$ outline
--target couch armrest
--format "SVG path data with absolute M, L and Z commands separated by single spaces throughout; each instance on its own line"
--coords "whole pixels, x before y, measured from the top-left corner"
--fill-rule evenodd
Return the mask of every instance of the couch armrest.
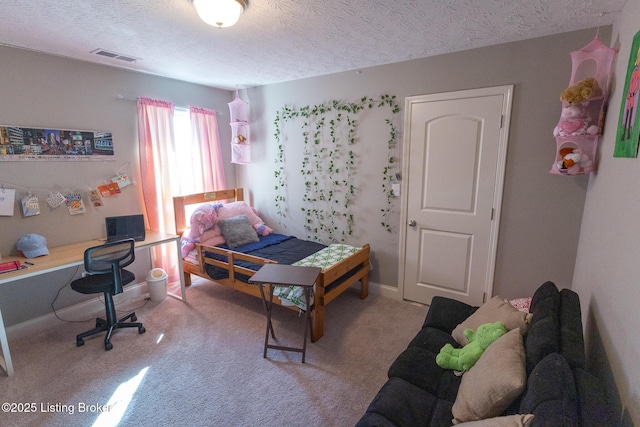
M 573 368 L 574 378 L 577 390 L 578 404 L 580 419 L 580 425 L 583 427 L 595 427 L 616 425 L 615 420 L 615 413 L 614 406 L 605 394 L 603 385 L 599 379 L 580 368 Z
M 451 335 L 454 328 L 476 311 L 478 307 L 471 306 L 465 303 L 449 298 L 436 296 L 432 298 L 431 304 L 424 323 L 422 327 L 429 326 L 439 329 Z
M 560 296 L 560 310 L 559 314 L 560 328 L 559 343 L 560 341 L 560 352 L 567 361 L 571 367 L 585 368 L 586 364 L 585 347 L 583 333 L 583 327 L 581 319 L 581 310 L 579 297 L 575 292 L 568 289 L 562 289 L 559 294 Z
M 570 367 L 564 358 L 559 353 L 551 353 L 539 362 L 528 377 L 526 387 L 522 397 L 519 413 L 526 414 L 534 414 L 533 427 L 564 426 L 579 426 L 578 401 L 574 378 Z

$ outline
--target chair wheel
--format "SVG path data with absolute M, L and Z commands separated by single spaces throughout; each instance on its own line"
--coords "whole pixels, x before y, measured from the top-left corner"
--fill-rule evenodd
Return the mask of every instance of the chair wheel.
M 139 334 L 142 334 L 146 332 L 146 329 L 142 326 L 141 325 L 138 329 Z
M 82 339 L 77 339 L 76 345 L 79 347 L 83 345 L 84 345 L 84 340 Z
M 109 342 L 106 342 L 105 345 L 105 350 L 108 351 L 112 349 L 113 348 L 113 344 Z
M 138 321 L 137 320 L 137 317 L 134 313 L 131 317 L 131 321 L 134 322 Z

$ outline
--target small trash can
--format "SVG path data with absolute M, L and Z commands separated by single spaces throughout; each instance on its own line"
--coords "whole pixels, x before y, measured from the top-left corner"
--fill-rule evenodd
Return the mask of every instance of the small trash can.
M 153 301 L 161 301 L 165 299 L 167 295 L 167 287 L 168 275 L 163 269 L 159 268 L 154 268 L 147 274 L 146 281 L 149 289 L 150 299 Z

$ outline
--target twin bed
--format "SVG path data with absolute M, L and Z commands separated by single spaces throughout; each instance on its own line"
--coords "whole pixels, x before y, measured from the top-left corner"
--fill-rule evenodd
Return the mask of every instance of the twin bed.
M 313 289 L 314 298 L 312 314 L 312 341 L 316 341 L 324 335 L 325 306 L 354 284 L 360 281 L 360 299 L 368 296 L 368 281 L 370 266 L 370 248 L 368 244 L 358 247 L 343 245 L 325 245 L 275 233 L 256 220 L 253 225 L 257 232 L 258 238 L 246 243 L 240 239 L 238 246 L 232 245 L 228 237 L 225 242 L 219 231 L 215 237 L 207 227 L 217 230 L 218 226 L 228 230 L 231 223 L 240 217 L 236 216 L 223 220 L 203 220 L 194 226 L 193 210 L 195 206 L 201 216 L 214 216 L 227 206 L 227 210 L 234 206 L 245 207 L 243 189 L 231 189 L 173 197 L 176 231 L 181 236 L 183 248 L 183 262 L 186 284 L 191 285 L 190 273 L 260 298 L 258 285 L 248 283 L 248 279 L 264 264 L 271 263 L 318 266 L 322 271 Z M 276 289 L 281 291 L 282 298 L 274 297 L 274 303 L 298 310 L 295 296 L 285 294 L 284 290 Z M 259 218 L 247 211 L 248 218 Z M 199 226 L 199 232 L 191 231 Z

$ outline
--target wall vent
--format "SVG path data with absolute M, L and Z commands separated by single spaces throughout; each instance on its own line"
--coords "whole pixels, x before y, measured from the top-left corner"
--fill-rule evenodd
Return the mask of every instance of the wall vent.
M 139 58 L 138 58 L 109 51 L 102 49 L 97 49 L 91 52 L 89 53 L 91 53 L 102 56 L 119 60 L 132 63 L 137 61 L 141 59 Z

